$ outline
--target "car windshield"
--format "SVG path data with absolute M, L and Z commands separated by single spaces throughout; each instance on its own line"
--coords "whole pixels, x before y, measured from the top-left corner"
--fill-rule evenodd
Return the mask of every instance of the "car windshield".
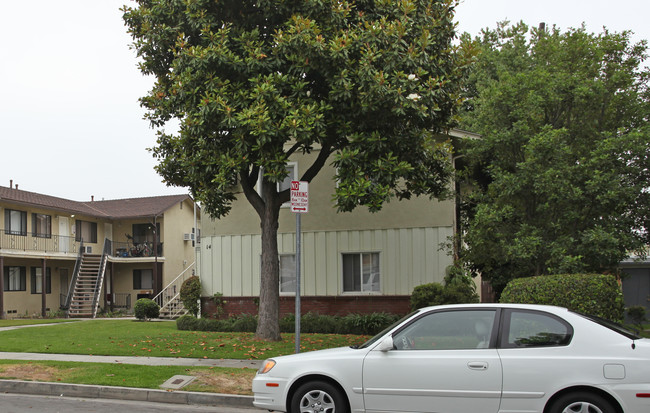
M 399 324 L 405 320 L 409 318 L 420 310 L 417 310 L 405 316 L 399 320 L 392 324 L 370 339 L 364 343 L 360 345 L 351 346 L 352 348 L 356 348 L 361 349 L 366 348 L 373 344 L 382 337 L 389 331 Z
M 575 313 L 585 318 L 605 327 L 618 333 L 628 338 L 633 340 L 637 340 L 642 338 L 637 332 L 633 331 L 618 323 L 595 316 L 578 313 Z

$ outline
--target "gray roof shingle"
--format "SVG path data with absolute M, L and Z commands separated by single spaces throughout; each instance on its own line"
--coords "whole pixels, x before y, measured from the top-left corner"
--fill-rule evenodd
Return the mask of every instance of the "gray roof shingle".
M 80 214 L 109 219 L 117 219 L 134 218 L 160 215 L 174 205 L 191 197 L 186 194 L 123 199 L 82 202 L 11 188 L 0 186 L 0 201 L 20 205 L 37 207 L 71 213 Z

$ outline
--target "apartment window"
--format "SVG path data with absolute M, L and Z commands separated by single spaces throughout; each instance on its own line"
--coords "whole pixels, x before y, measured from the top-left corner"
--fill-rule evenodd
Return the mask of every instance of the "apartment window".
M 83 240 L 83 242 L 90 243 L 97 243 L 97 223 L 80 220 L 76 220 L 76 233 L 75 240 L 79 242 Z
M 279 192 L 290 189 L 291 181 L 298 180 L 298 170 L 296 162 L 287 163 L 286 168 L 288 174 L 282 182 L 277 183 L 277 191 Z M 264 171 L 260 168 L 257 185 L 258 193 L 262 193 L 262 180 Z M 282 205 L 284 207 L 289 207 L 291 202 L 287 202 Z
M 51 216 L 49 215 L 33 213 L 32 216 L 32 235 L 35 237 L 47 238 L 51 238 Z
M 12 267 L 5 267 L 4 272 L 4 291 L 26 291 L 26 267 L 20 267 L 14 266 Z
M 283 181 L 278 183 L 278 193 L 285 190 L 289 190 L 291 186 L 291 181 L 297 180 L 297 163 L 288 163 L 286 167 L 288 174 Z
M 343 267 L 343 292 L 380 292 L 380 278 L 379 253 L 373 252 L 371 253 L 347 253 L 342 255 Z
M 5 209 L 5 232 L 6 234 L 27 236 L 27 213 L 24 211 L 13 210 L 9 209 Z
M 284 254 L 279 256 L 280 266 L 280 293 L 296 293 L 296 260 L 294 254 Z
M 133 290 L 153 290 L 153 271 L 150 269 L 138 269 L 133 271 Z
M 31 285 L 31 294 L 42 294 L 42 267 L 31 267 L 31 275 L 30 279 Z M 49 267 L 46 270 L 46 294 L 51 294 L 51 271 Z
M 133 242 L 137 244 L 148 243 L 153 245 L 155 233 L 160 234 L 160 223 L 156 223 L 156 230 L 155 232 L 153 224 L 147 224 L 132 224 L 133 238 Z M 158 242 L 160 242 L 159 234 L 158 236 Z

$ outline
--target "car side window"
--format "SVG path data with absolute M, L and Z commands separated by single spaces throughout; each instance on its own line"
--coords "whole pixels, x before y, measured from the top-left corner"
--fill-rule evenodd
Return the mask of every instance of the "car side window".
M 488 348 L 494 325 L 496 310 L 454 310 L 452 311 L 435 311 L 420 317 L 393 335 L 393 342 L 396 349 L 401 350 L 442 350 Z
M 569 344 L 573 335 L 573 328 L 565 321 L 553 315 L 546 313 L 534 311 L 525 311 L 511 310 L 506 313 L 506 319 L 504 333 L 505 340 L 502 340 L 501 346 L 507 348 L 538 347 L 561 346 Z

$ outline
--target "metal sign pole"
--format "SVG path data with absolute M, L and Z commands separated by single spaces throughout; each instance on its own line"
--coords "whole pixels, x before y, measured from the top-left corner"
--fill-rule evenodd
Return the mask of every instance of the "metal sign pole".
M 295 353 L 300 353 L 300 339 L 301 299 L 301 274 L 300 270 L 301 266 L 301 213 L 296 213 L 296 256 L 295 262 L 296 268 L 295 272 L 296 276 L 295 310 Z
M 296 242 L 295 265 L 295 273 L 296 277 L 295 288 L 295 353 L 300 353 L 300 336 L 301 300 L 300 301 L 301 288 L 301 213 L 308 213 L 308 182 L 302 181 L 292 181 L 290 194 L 291 204 L 291 211 L 296 213 Z

